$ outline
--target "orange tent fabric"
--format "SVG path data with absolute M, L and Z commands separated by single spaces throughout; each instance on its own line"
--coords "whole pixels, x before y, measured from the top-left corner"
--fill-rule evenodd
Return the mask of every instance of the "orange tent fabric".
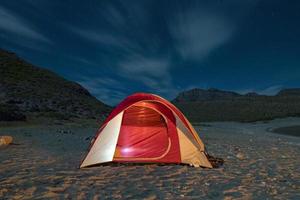
M 138 93 L 128 97 L 115 108 L 98 131 L 89 149 L 88 153 L 82 162 L 80 168 L 107 162 L 131 162 L 150 163 L 154 162 L 163 163 L 183 163 L 192 165 L 197 167 L 200 166 L 213 168 L 207 157 L 203 143 L 192 126 L 181 112 L 172 104 L 166 100 L 156 95 L 143 93 Z

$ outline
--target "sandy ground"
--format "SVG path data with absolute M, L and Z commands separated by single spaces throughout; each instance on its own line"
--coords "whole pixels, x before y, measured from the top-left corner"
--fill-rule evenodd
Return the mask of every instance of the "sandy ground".
M 0 128 L 0 135 L 12 135 L 19 144 L 0 149 L 0 199 L 109 199 L 113 198 L 120 199 L 216 199 L 300 199 L 300 137 L 296 137 L 272 133 L 269 131 L 278 128 L 299 125 L 300 119 L 294 118 L 276 120 L 266 123 L 262 122 L 254 123 L 234 123 L 230 122 L 216 123 L 206 123 L 196 127 L 210 154 L 225 159 L 225 163 L 223 167 L 216 169 L 210 169 L 194 168 L 182 165 L 111 165 L 101 166 L 85 169 L 78 169 L 80 161 L 86 152 L 90 140 L 97 128 L 65 126 L 21 127 Z

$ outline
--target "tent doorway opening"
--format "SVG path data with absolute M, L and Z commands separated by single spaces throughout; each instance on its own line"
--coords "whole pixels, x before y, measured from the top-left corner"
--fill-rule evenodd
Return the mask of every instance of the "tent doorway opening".
M 120 133 L 115 151 L 114 158 L 116 161 L 120 161 L 124 159 L 129 160 L 155 160 L 159 159 L 163 157 L 168 153 L 170 149 L 171 143 L 170 137 L 168 133 L 168 120 L 155 108 L 160 105 L 153 103 L 148 102 L 142 105 L 137 103 L 131 106 L 127 109 L 124 112 Z

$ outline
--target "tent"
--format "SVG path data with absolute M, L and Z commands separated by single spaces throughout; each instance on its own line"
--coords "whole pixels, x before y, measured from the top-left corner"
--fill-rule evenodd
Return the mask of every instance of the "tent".
M 212 165 L 208 159 L 207 154 L 203 143 L 196 132 L 193 127 L 182 113 L 172 104 L 168 101 L 156 95 L 144 93 L 137 93 L 128 97 L 119 104 L 111 113 L 100 128 L 92 141 L 88 152 L 81 164 L 80 168 L 86 167 L 102 163 L 111 162 L 126 162 L 149 163 L 182 163 L 197 167 L 201 166 L 203 167 L 212 168 Z

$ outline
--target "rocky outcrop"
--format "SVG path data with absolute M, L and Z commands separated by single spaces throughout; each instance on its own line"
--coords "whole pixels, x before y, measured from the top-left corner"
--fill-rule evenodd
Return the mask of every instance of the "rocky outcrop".
M 33 65 L 20 58 L 13 53 L 2 50 L 0 50 L 0 120 L 23 120 L 26 116 L 31 115 L 62 119 L 77 118 L 102 118 L 111 110 L 110 106 L 106 105 L 94 97 L 84 88 L 76 82 L 69 81 L 50 71 Z

